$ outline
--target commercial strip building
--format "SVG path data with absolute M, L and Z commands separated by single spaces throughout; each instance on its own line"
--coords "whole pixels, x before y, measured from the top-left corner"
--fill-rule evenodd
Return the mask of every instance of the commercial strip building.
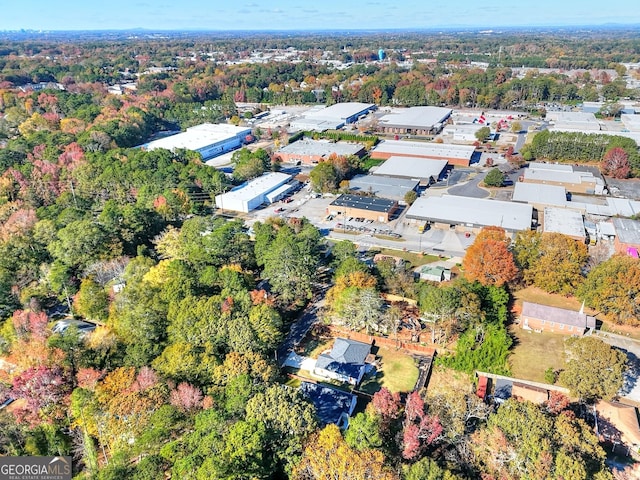
M 581 242 L 586 242 L 586 232 L 582 213 L 575 210 L 565 208 L 549 207 L 544 207 L 542 223 L 544 233 L 559 233 L 567 236 Z
M 547 163 L 531 162 L 529 168 L 525 169 L 522 178 L 523 183 L 531 183 L 561 186 L 570 192 L 577 193 L 603 194 L 605 187 L 604 181 L 600 178 L 587 171 L 578 171 L 574 170 L 573 166 L 564 164 L 551 164 Z
M 419 106 L 400 109 L 395 109 L 390 113 L 379 118 L 379 129 L 386 133 L 397 134 L 426 135 L 431 135 L 440 132 L 444 124 L 452 113 L 452 109 L 432 106 Z
M 349 182 L 349 189 L 355 194 L 365 194 L 397 201 L 402 202 L 409 191 L 416 190 L 420 180 L 415 179 L 397 178 L 378 175 L 362 175 L 352 178 Z
M 397 156 L 391 156 L 381 165 L 376 168 L 371 174 L 375 176 L 382 176 L 398 178 L 405 178 L 419 181 L 421 185 L 427 186 L 439 180 L 447 170 L 448 164 L 448 160 L 441 160 L 419 157 Z
M 483 199 L 446 195 L 439 197 L 421 197 L 416 200 L 406 213 L 405 218 L 414 222 L 428 222 L 436 228 L 445 229 L 453 229 L 464 232 L 479 232 L 484 226 L 496 226 L 504 228 L 506 232 L 513 234 L 518 231 L 531 229 L 532 225 L 533 209 L 532 205 L 487 199 Z
M 444 144 L 397 140 L 387 140 L 378 144 L 371 152 L 371 158 L 386 160 L 393 156 L 399 156 L 430 159 L 435 160 L 445 160 L 452 165 L 463 166 L 469 166 L 476 149 L 472 146 Z
M 274 159 L 278 160 L 284 163 L 305 164 L 309 165 L 318 163 L 327 159 L 333 155 L 342 156 L 362 156 L 365 152 L 364 146 L 358 143 L 334 142 L 327 140 L 316 140 L 305 138 L 280 148 L 274 155 Z
M 272 203 L 283 197 L 296 186 L 297 181 L 291 181 L 293 176 L 282 173 L 276 172 L 267 173 L 227 192 L 219 195 L 215 196 L 216 207 L 225 210 L 248 213 L 264 203 Z
M 251 139 L 251 129 L 249 128 L 225 124 L 214 124 L 207 123 L 189 128 L 184 132 L 174 135 L 149 142 L 140 146 L 141 149 L 146 150 L 164 149 L 172 151 L 179 149 L 185 149 L 195 151 L 201 154 L 204 160 L 209 159 L 240 147 Z
M 347 194 L 343 194 L 334 200 L 328 207 L 328 213 L 335 215 L 341 215 L 348 217 L 362 218 L 380 222 L 388 222 L 396 211 L 398 207 L 397 201 L 380 198 Z
M 324 108 L 314 108 L 300 118 L 290 121 L 290 128 L 293 130 L 305 130 L 322 131 L 341 128 L 346 125 L 354 123 L 361 117 L 377 109 L 375 104 L 355 102 L 346 102 L 337 104 Z

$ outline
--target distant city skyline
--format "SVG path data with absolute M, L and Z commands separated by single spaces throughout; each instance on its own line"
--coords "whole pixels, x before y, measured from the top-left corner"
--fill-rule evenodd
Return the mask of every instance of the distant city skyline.
M 18 2 L 7 2 L 6 6 L 0 8 L 0 30 L 126 30 L 140 28 L 151 30 L 322 30 L 403 29 L 416 30 L 445 28 L 493 28 L 508 27 L 605 25 L 609 24 L 640 25 L 640 10 L 636 0 L 612 0 L 608 2 L 597 2 L 593 0 L 539 0 L 535 2 L 482 2 L 478 0 L 455 0 L 448 2 L 429 2 L 411 0 L 350 2 L 342 0 L 325 0 L 321 2 L 295 2 L 291 0 L 238 0 L 231 2 L 216 0 L 183 0 L 179 2 L 136 0 L 113 0 L 104 3 L 87 0 L 67 0 L 60 2 L 37 0 L 25 0 Z

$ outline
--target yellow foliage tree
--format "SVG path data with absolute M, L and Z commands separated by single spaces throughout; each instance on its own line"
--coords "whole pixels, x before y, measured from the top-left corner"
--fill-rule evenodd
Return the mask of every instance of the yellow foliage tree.
M 385 466 L 385 459 L 382 452 L 372 449 L 357 450 L 352 448 L 345 442 L 339 429 L 336 425 L 329 425 L 310 439 L 304 451 L 300 463 L 293 469 L 292 476 L 294 480 L 322 480 L 326 479 L 339 480 L 397 480 L 398 476 L 390 469 Z

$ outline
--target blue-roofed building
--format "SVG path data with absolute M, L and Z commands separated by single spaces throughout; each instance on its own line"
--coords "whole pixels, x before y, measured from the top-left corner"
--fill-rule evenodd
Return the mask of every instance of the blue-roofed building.
M 321 354 L 318 358 L 313 373 L 319 376 L 336 380 L 354 385 L 358 385 L 361 381 L 366 371 L 365 363 L 368 356 L 371 352 L 371 345 L 362 342 L 341 338 L 336 338 L 333 348 L 328 354 Z
M 300 386 L 301 392 L 315 405 L 317 417 L 322 424 L 335 424 L 342 428 L 348 428 L 349 417 L 353 412 L 357 403 L 357 397 L 353 394 L 329 387 L 308 382 L 302 382 Z
M 503 378 L 497 378 L 495 385 L 494 396 L 494 401 L 499 404 L 502 404 L 512 396 L 513 382 L 514 381 Z

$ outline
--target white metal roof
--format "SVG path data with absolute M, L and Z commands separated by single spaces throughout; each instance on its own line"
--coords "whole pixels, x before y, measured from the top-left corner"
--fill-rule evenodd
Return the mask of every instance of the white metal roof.
M 629 219 L 617 218 L 613 218 L 613 223 L 619 242 L 640 245 L 640 221 Z
M 376 108 L 375 104 L 355 102 L 346 102 L 342 103 L 338 103 L 328 107 L 315 111 L 310 112 L 304 116 L 307 118 L 336 120 L 341 120 L 343 121 L 348 118 L 368 110 L 372 110 Z
M 595 177 L 591 174 L 587 172 L 578 172 L 558 171 L 538 169 L 529 169 L 524 169 L 524 179 L 529 181 L 542 183 L 543 182 L 559 182 L 567 184 L 574 184 L 578 185 L 584 182 L 589 182 L 596 183 Z
M 507 202 L 495 200 L 444 195 L 440 197 L 419 197 L 408 210 L 406 216 L 410 218 L 438 221 L 445 223 L 487 226 L 498 226 L 510 231 L 529 230 L 531 225 L 533 206 L 526 204 Z
M 258 177 L 235 189 L 225 193 L 222 195 L 224 199 L 250 200 L 261 195 L 265 195 L 289 180 L 292 176 L 278 172 L 271 172 Z
M 433 128 L 436 124 L 444 122 L 452 113 L 452 109 L 432 106 L 419 106 L 403 109 L 395 109 L 390 113 L 380 118 L 380 122 L 385 126 L 394 126 L 408 128 L 418 128 L 429 129 Z
M 559 233 L 574 237 L 585 238 L 585 230 L 583 216 L 580 212 L 570 209 L 551 207 L 545 207 L 544 211 L 543 232 Z
M 373 175 L 380 175 L 402 177 L 413 179 L 428 179 L 433 178 L 437 180 L 442 172 L 447 166 L 447 160 L 440 160 L 417 157 L 399 156 L 392 156 L 373 171 Z
M 329 156 L 334 153 L 338 155 L 355 155 L 364 148 L 363 144 L 339 142 L 334 142 L 326 140 L 316 140 L 305 138 L 283 147 L 278 151 L 284 153 L 306 155 L 310 155 Z
M 573 172 L 574 170 L 572 165 L 564 164 L 549 163 L 537 162 L 530 162 L 528 168 L 531 170 L 548 170 L 562 172 Z
M 395 140 L 385 140 L 377 145 L 374 150 L 379 152 L 410 156 L 423 157 L 446 158 L 457 158 L 465 160 L 469 160 L 472 156 L 475 150 L 473 146 L 458 145 L 431 143 L 411 141 Z
M 640 115 L 634 114 L 621 114 L 621 120 L 627 129 L 633 132 L 640 131 Z
M 182 148 L 192 150 L 198 150 L 214 144 L 220 142 L 233 139 L 234 137 L 247 135 L 251 133 L 251 129 L 227 124 L 216 124 L 207 123 L 189 128 L 184 132 L 174 135 L 149 142 L 142 147 L 148 150 L 152 150 L 160 148 L 170 150 Z
M 546 205 L 559 206 L 563 207 L 567 204 L 566 197 L 566 191 L 564 187 L 560 186 L 529 183 L 518 182 L 515 184 L 512 201 Z

